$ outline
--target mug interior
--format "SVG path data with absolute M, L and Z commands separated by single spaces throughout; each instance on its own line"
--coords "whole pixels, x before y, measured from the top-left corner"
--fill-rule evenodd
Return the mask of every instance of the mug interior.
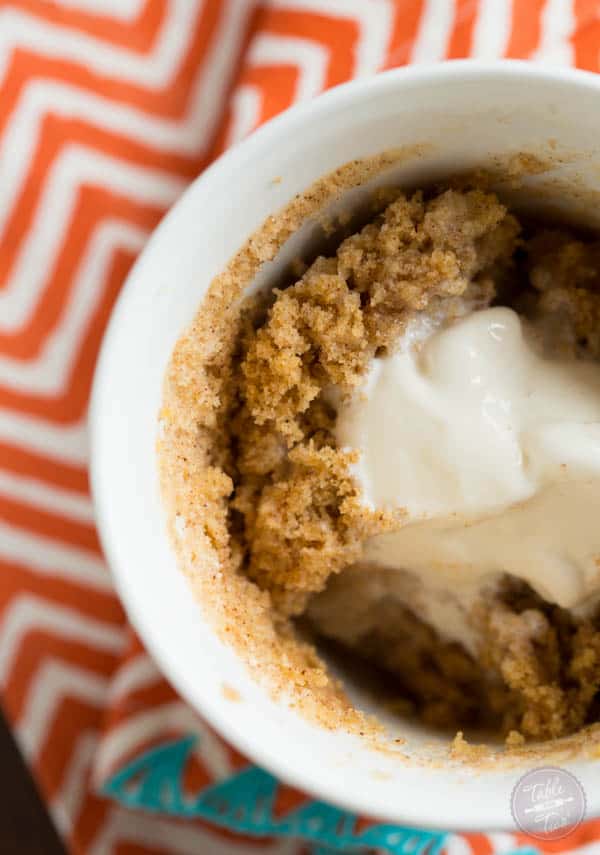
M 399 70 L 340 88 L 277 119 L 220 160 L 190 187 L 157 230 L 135 267 L 117 304 L 99 361 L 92 403 L 92 481 L 102 542 L 132 622 L 170 681 L 190 704 L 240 750 L 287 782 L 355 811 L 402 823 L 449 828 L 511 827 L 509 796 L 518 777 L 532 764 L 525 758 L 482 771 L 434 758 L 446 740 L 438 734 L 388 716 L 384 710 L 376 710 L 390 728 L 390 750 L 398 737 L 408 740 L 401 750 L 381 751 L 354 735 L 324 730 L 306 720 L 251 679 L 238 655 L 219 640 L 180 572 L 168 536 L 159 491 L 155 454 L 156 426 L 165 369 L 176 340 L 193 317 L 211 280 L 262 222 L 321 177 L 349 161 L 373 157 L 389 149 L 400 152 L 396 165 L 361 188 L 349 191 L 331 205 L 328 213 L 357 208 L 376 185 L 415 187 L 479 168 L 499 175 L 497 190 L 518 212 L 565 218 L 596 229 L 600 224 L 600 142 L 596 112 L 600 98 L 600 85 L 591 74 L 544 71 L 515 62 L 488 66 L 462 62 L 424 69 Z M 273 286 L 294 257 L 313 252 L 322 236 L 313 221 L 299 230 L 250 287 Z M 589 815 L 600 814 L 600 791 L 592 787 L 595 761 L 576 756 L 560 761 L 580 778 L 587 790 Z M 360 705 L 373 707 L 356 686 L 348 685 Z M 222 686 L 235 688 L 240 702 L 228 701 Z

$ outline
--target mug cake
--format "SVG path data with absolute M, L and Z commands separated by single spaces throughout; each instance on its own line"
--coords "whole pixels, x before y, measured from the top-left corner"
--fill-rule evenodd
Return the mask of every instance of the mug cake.
M 571 735 L 600 720 L 600 531 L 593 514 L 600 486 L 600 242 L 594 234 L 521 216 L 477 176 L 409 190 L 399 188 L 375 194 L 361 216 L 325 224 L 323 246 L 311 258 L 297 257 L 274 287 L 246 288 L 258 269 L 318 204 L 328 184 L 323 180 L 255 235 L 209 289 L 195 320 L 176 345 L 167 372 L 160 418 L 159 456 L 163 493 L 179 558 L 222 637 L 236 646 L 255 673 L 305 714 L 328 726 L 371 732 L 379 726 L 352 703 L 320 651 L 329 650 L 374 677 L 388 709 L 446 732 L 484 731 L 512 746 Z

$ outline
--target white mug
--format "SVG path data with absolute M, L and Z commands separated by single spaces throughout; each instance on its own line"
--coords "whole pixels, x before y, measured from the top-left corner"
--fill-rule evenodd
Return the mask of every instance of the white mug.
M 115 308 L 98 363 L 91 410 L 93 490 L 101 539 L 119 591 L 133 625 L 170 682 L 184 699 L 241 752 L 286 782 L 349 810 L 402 824 L 458 830 L 511 828 L 510 795 L 516 781 L 532 764 L 526 760 L 479 770 L 455 763 L 427 764 L 424 760 L 432 734 L 405 724 L 396 729 L 408 738 L 413 760 L 399 760 L 351 734 L 321 730 L 253 681 L 237 653 L 221 642 L 178 568 L 166 528 L 158 482 L 155 443 L 163 377 L 174 343 L 193 317 L 210 282 L 261 223 L 321 177 L 349 161 L 408 146 L 420 146 L 418 157 L 404 159 L 393 172 L 394 183 L 414 185 L 475 167 L 487 167 L 525 151 L 556 159 L 553 174 L 528 178 L 512 191 L 517 205 L 535 210 L 545 203 L 597 227 L 600 212 L 600 124 L 600 77 L 581 72 L 548 69 L 517 62 L 486 64 L 468 61 L 396 70 L 336 88 L 312 102 L 290 110 L 229 151 L 192 184 L 157 229 L 134 268 Z M 563 766 L 576 774 L 587 791 L 588 816 L 600 815 L 599 762 L 582 756 L 563 761 Z M 224 682 L 239 692 L 240 702 L 232 703 L 222 692 Z

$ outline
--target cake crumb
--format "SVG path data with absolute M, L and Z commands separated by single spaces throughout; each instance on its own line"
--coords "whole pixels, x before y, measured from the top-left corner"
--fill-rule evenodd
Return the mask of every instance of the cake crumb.
M 525 744 L 526 741 L 524 736 L 520 732 L 515 730 L 511 730 L 507 735 L 505 740 L 505 744 L 508 749 L 513 749 L 518 748 Z
M 489 746 L 481 744 L 471 744 L 466 740 L 462 731 L 458 731 L 455 736 L 451 744 L 449 755 L 454 760 L 466 761 L 470 763 L 477 763 L 483 760 L 489 759 L 491 752 Z
M 242 698 L 239 692 L 228 684 L 223 683 L 221 688 L 223 697 L 227 700 L 231 702 L 241 702 Z

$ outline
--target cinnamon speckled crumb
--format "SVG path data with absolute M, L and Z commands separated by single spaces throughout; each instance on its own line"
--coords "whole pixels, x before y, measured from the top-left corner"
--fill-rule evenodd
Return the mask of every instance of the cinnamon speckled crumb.
M 475 763 L 479 763 L 490 758 L 491 754 L 490 747 L 482 744 L 471 744 L 466 740 L 462 731 L 458 731 L 452 742 L 450 749 L 450 757 L 454 760 L 466 761 L 471 764 Z

